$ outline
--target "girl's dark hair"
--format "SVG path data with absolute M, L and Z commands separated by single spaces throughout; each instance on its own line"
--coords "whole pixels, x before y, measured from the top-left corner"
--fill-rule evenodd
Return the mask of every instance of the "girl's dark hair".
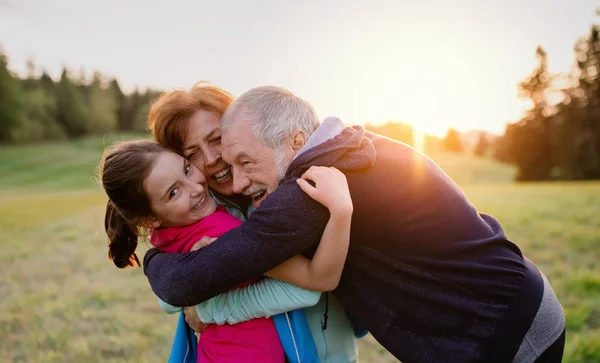
M 105 220 L 105 228 L 109 241 L 109 257 L 117 267 L 122 268 L 130 266 L 139 266 L 140 262 L 135 252 L 137 245 L 141 218 L 151 217 L 152 213 L 149 199 L 143 185 L 153 166 L 157 155 L 167 150 L 156 142 L 145 140 L 118 142 L 106 149 L 100 164 L 99 174 L 102 185 L 109 199 L 106 209 Z

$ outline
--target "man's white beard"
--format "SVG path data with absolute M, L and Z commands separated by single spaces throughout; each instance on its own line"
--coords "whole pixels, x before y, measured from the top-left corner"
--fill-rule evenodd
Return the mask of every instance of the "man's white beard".
M 288 168 L 290 164 L 290 162 L 288 161 L 286 156 L 282 149 L 283 148 L 277 148 L 274 152 L 276 170 L 277 174 L 277 180 L 278 184 L 284 179 Z

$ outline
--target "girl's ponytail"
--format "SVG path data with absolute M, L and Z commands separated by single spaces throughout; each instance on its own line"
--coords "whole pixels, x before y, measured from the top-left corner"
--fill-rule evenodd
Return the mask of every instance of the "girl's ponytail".
M 144 188 L 144 182 L 152 169 L 157 155 L 167 150 L 159 144 L 148 140 L 139 140 L 118 143 L 105 150 L 99 169 L 100 180 L 109 200 L 107 204 L 104 225 L 109 241 L 109 257 L 117 267 L 122 268 L 141 265 L 135 252 L 138 242 L 138 232 L 141 221 L 152 217 L 150 201 Z
M 109 199 L 107 204 L 105 218 L 105 228 L 109 241 L 109 249 L 108 256 L 118 268 L 125 268 L 129 266 L 141 266 L 140 262 L 135 252 L 138 242 L 138 237 L 136 232 L 134 232 L 125 219 Z

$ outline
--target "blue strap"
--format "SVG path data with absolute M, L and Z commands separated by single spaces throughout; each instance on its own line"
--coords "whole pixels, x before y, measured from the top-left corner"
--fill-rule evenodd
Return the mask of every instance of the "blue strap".
M 177 326 L 174 337 L 170 355 L 168 359 L 168 363 L 197 363 L 197 339 L 193 331 L 185 321 L 185 317 L 182 310 L 179 317 Z
M 318 363 L 320 362 L 316 346 L 310 330 L 304 309 L 299 309 L 290 312 L 276 315 L 272 317 L 274 323 L 280 339 L 286 358 L 286 362 L 295 363 Z

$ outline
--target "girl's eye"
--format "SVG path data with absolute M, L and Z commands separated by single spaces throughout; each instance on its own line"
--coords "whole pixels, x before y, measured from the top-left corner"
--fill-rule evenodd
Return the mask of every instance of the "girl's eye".
M 171 190 L 169 194 L 169 199 L 171 199 L 176 196 L 178 192 L 178 188 L 175 188 Z
M 185 174 L 185 175 L 189 175 L 192 169 L 191 170 L 191 165 L 189 164 L 187 165 L 186 166 L 184 170 Z

